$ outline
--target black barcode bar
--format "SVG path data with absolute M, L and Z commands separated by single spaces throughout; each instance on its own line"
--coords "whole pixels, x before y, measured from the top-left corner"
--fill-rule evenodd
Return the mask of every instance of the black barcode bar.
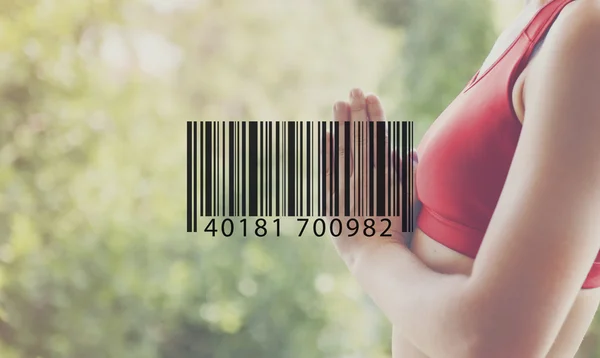
M 258 144 L 257 140 L 258 130 L 258 122 L 249 122 L 249 139 L 248 137 L 249 144 L 248 160 L 249 162 L 248 166 L 249 174 L 249 185 L 248 189 L 249 193 L 249 216 L 258 216 L 258 200 L 257 202 L 258 194 L 257 189 L 258 175 Z
M 364 183 L 364 156 L 363 158 L 364 150 L 363 143 L 365 143 L 364 135 L 365 123 L 359 123 L 358 126 L 359 131 L 358 148 L 358 154 L 359 162 L 358 171 L 357 175 L 359 183 Z M 358 215 L 362 216 L 364 213 L 365 201 L 363 200 L 364 196 L 364 191 L 365 187 L 362 185 L 358 185 Z
M 229 132 L 230 138 L 229 143 L 229 157 L 228 161 L 229 167 L 229 188 L 231 188 L 229 192 L 229 206 L 228 204 L 229 210 L 228 214 L 230 217 L 235 215 L 235 206 L 236 192 L 233 190 L 235 186 L 234 187 L 235 179 L 237 174 L 235 171 L 235 158 L 234 154 L 235 140 L 235 122 L 229 122 Z
M 226 188 L 226 171 L 225 165 L 226 157 L 224 137 L 225 135 L 225 122 L 221 122 L 219 128 L 219 154 L 218 159 L 222 160 L 219 169 L 219 175 L 218 177 L 221 181 L 219 187 L 219 203 L 218 208 L 223 209 L 225 208 L 225 194 L 223 189 Z M 224 216 L 226 215 L 224 210 L 221 210 L 221 215 Z
M 296 216 L 303 216 L 303 199 L 302 201 L 303 195 L 303 175 L 306 173 L 303 173 L 303 156 L 302 154 L 304 149 L 303 146 L 303 128 L 302 123 L 295 123 L 298 124 L 298 144 L 296 148 L 298 164 L 297 166 L 298 172 L 297 176 L 298 180 L 297 187 L 298 187 L 297 194 Z
M 275 206 L 276 204 L 275 213 L 276 216 L 281 216 L 280 205 L 280 156 L 281 151 L 280 142 L 280 123 L 276 121 L 275 126 L 275 185 Z
M 374 138 L 374 122 L 368 122 L 368 132 L 369 158 L 368 165 L 369 177 L 368 182 L 369 190 L 368 199 L 369 205 L 368 212 L 368 216 L 374 216 L 374 198 L 375 200 L 374 191 L 374 146 L 375 142 Z
M 236 122 L 235 144 L 236 146 L 236 155 L 234 156 L 236 171 L 236 183 L 235 185 L 236 201 L 234 213 L 239 213 L 240 207 L 240 187 L 242 175 L 241 176 L 241 170 L 239 157 L 240 149 L 240 135 L 241 127 L 239 122 Z
M 377 169 L 376 188 L 377 193 L 376 196 L 376 216 L 385 216 L 386 212 L 385 207 L 386 196 L 385 183 L 386 165 L 385 161 L 386 153 L 386 146 L 385 144 L 386 140 L 385 127 L 386 123 L 382 121 L 378 121 L 376 129 L 376 157 L 377 155 L 376 164 Z
M 408 189 L 411 194 L 411 198 L 415 192 L 415 184 L 414 182 L 415 178 L 413 174 L 414 166 L 413 168 L 412 156 L 408 168 Z M 415 216 L 414 211 L 414 206 L 411 201 L 411 205 L 408 206 L 408 214 L 404 216 L 408 217 L 408 225 L 407 232 L 413 232 L 415 228 L 414 227 L 414 220 Z M 408 146 L 407 150 L 412 150 L 415 144 L 414 141 L 414 122 L 407 122 L 408 128 Z
M 288 196 L 288 216 L 295 216 L 295 182 L 296 177 L 295 164 L 295 122 L 288 122 L 287 142 L 288 146 L 288 168 L 287 172 L 288 186 L 287 190 Z
M 325 214 L 333 217 L 333 211 L 334 207 L 330 204 L 334 201 L 333 197 L 334 193 L 332 189 L 333 189 L 333 170 L 335 165 L 333 151 L 329 149 L 332 148 L 334 139 L 333 139 L 335 134 L 333 128 L 333 122 L 329 122 L 329 131 L 328 129 L 329 134 L 328 139 L 327 148 L 326 152 L 328 153 L 328 182 L 326 188 L 326 196 L 328 196 L 328 202 L 329 211 Z
M 408 157 L 407 170 L 408 174 L 407 183 L 407 190 L 412 196 L 412 185 L 413 177 L 412 173 L 413 169 L 412 161 L 412 157 Z M 407 207 L 407 213 L 406 217 L 408 222 L 407 229 L 406 231 L 412 231 L 412 212 L 413 208 L 412 201 L 409 200 Z M 408 131 L 408 140 L 407 151 L 410 151 L 413 145 L 412 141 L 413 137 L 411 132 L 412 130 L 412 123 L 407 123 L 408 128 L 407 133 Z
M 219 212 L 218 210 L 220 206 L 219 199 L 220 201 L 220 187 L 219 180 L 221 172 L 221 167 L 219 163 L 220 151 L 220 126 L 221 122 L 215 122 L 215 131 L 214 135 L 215 141 L 214 161 L 216 165 L 215 166 L 214 176 L 215 178 L 214 184 L 215 182 L 214 208 L 213 209 L 216 216 L 218 216 Z
M 394 158 L 394 168 L 397 168 L 394 172 L 394 179 L 395 183 L 398 183 L 400 179 L 400 170 L 399 161 L 401 157 L 402 153 L 398 152 L 398 148 L 400 148 L 400 134 L 399 136 L 400 130 L 400 122 L 393 122 L 394 131 L 394 135 L 395 145 L 396 150 Z M 398 216 L 400 211 L 399 208 L 400 203 L 399 202 L 399 195 L 400 189 L 398 185 L 394 185 L 395 191 L 393 199 L 394 199 L 394 216 Z
M 205 173 L 204 177 L 206 182 L 204 187 L 202 191 L 204 194 L 205 200 L 204 204 L 206 216 L 212 216 L 213 214 L 211 209 L 212 207 L 211 201 L 212 197 L 212 144 L 212 122 L 205 122 L 205 153 L 204 157 L 206 165 L 205 166 Z
M 310 134 L 312 133 L 312 129 L 311 122 L 307 122 L 306 125 L 307 126 L 306 145 L 307 150 L 306 159 L 307 174 L 306 176 L 307 180 L 306 201 L 307 201 L 306 206 L 306 215 L 311 217 L 312 213 L 311 207 L 312 203 L 311 199 L 312 191 L 312 185 L 313 181 L 311 179 L 312 171 L 312 167 L 313 161 L 311 161 L 311 157 L 312 153 L 311 148 L 312 143 Z
M 389 168 L 393 168 L 392 157 L 392 147 L 391 143 L 392 143 L 388 135 L 387 148 L 386 147 L 387 152 L 387 159 L 386 157 L 388 169 Z M 388 213 L 392 213 L 392 199 L 394 196 L 393 187 L 389 186 L 390 190 L 390 194 L 387 201 L 388 207 Z M 387 178 L 388 185 L 393 182 L 392 181 L 392 170 L 388 170 L 387 173 L 388 177 Z M 388 123 L 388 127 L 385 129 L 389 132 L 391 130 Z
M 193 199 L 194 203 L 198 203 L 197 188 L 198 184 L 197 177 L 198 170 L 197 165 L 198 161 L 197 154 L 198 141 L 197 139 L 198 131 L 197 122 L 193 122 L 193 146 L 194 150 L 193 157 L 193 182 L 194 180 L 193 187 Z M 197 232 L 197 220 L 198 216 L 197 209 L 197 205 L 193 204 L 193 230 Z
M 194 205 L 195 202 L 193 196 L 193 187 L 195 183 L 193 175 L 193 168 L 194 160 L 193 155 L 196 149 L 195 144 L 193 137 L 193 122 L 187 122 L 187 232 L 194 232 L 193 227 Z
M 197 217 L 227 216 L 232 217 L 282 216 L 286 217 L 305 216 L 389 216 L 402 216 L 402 231 L 413 231 L 413 214 L 408 195 L 414 186 L 410 150 L 413 146 L 413 126 L 411 122 L 334 122 L 330 121 L 310 122 L 227 122 L 189 121 L 187 127 L 187 232 L 197 232 Z M 343 155 L 337 150 L 330 149 L 344 147 Z
M 247 143 L 246 141 L 247 123 L 242 121 L 241 126 L 241 150 L 240 152 L 241 156 L 240 160 L 242 169 L 241 170 L 241 215 L 245 217 L 247 215 L 246 186 L 247 175 L 246 164 Z
M 407 232 L 412 229 L 412 208 L 408 194 L 412 192 L 412 167 L 411 159 L 409 156 L 409 152 L 412 147 L 412 136 L 410 132 L 412 130 L 412 126 L 410 122 L 402 122 L 402 164 L 402 212 L 407 214 L 402 216 L 402 228 L 403 232 Z
M 224 188 L 226 188 L 225 183 L 226 185 L 226 170 L 225 163 L 226 159 L 225 144 L 224 137 L 225 139 L 225 122 L 221 122 L 220 130 L 219 134 L 220 148 L 219 158 L 221 159 L 221 163 L 219 177 L 222 181 L 219 190 L 219 207 L 223 209 L 221 211 L 223 216 L 225 216 L 225 192 Z
M 287 176 L 286 178 L 287 168 L 287 124 L 282 122 L 282 149 L 281 147 L 282 155 L 282 176 L 281 181 L 282 185 L 282 189 L 281 202 L 282 200 L 281 209 L 282 211 L 281 216 L 285 216 L 287 208 L 287 195 L 285 195 L 287 188 Z
M 204 122 L 200 122 L 199 130 L 200 132 L 199 136 L 200 138 L 200 142 L 199 146 L 200 156 L 199 170 L 200 174 L 199 176 L 200 184 L 200 188 L 204 188 L 204 163 L 205 161 L 203 153 L 204 153 L 205 138 L 204 133 Z M 205 193 L 200 189 L 200 200 L 202 203 L 205 199 Z M 199 206 L 200 211 L 199 215 L 204 217 L 204 205 Z
M 267 158 L 267 192 L 268 196 L 267 205 L 267 216 L 273 216 L 272 209 L 272 202 L 273 198 L 272 191 L 272 155 L 273 151 L 272 144 L 272 122 L 268 122 L 267 125 Z
M 326 152 L 326 147 L 327 143 L 325 134 L 327 130 L 326 127 L 327 122 L 322 122 L 318 124 L 319 129 L 318 140 L 320 143 L 319 150 L 320 168 L 320 172 L 318 177 L 319 183 L 319 193 L 318 197 L 320 205 L 319 215 L 326 212 L 326 197 L 325 190 L 327 182 L 326 179 L 326 163 L 327 159 Z
M 322 189 L 324 186 L 325 180 L 324 167 L 325 169 L 324 158 L 324 148 L 325 138 L 323 134 L 323 129 L 324 123 L 317 123 L 318 133 L 317 138 L 318 154 L 317 152 L 318 160 L 318 164 L 317 183 L 318 187 L 317 190 L 317 194 L 318 206 L 317 213 L 321 213 L 324 212 L 325 202 L 323 199 Z
M 350 139 L 351 137 L 351 133 L 350 129 L 351 122 L 345 121 L 347 122 L 343 122 L 344 130 L 344 145 L 345 150 L 344 157 L 344 187 L 345 189 L 343 194 L 344 196 L 344 216 L 351 216 L 350 209 L 350 194 L 352 190 L 351 185 L 351 170 L 350 166 L 351 152 L 350 147 L 352 143 Z
M 353 161 L 353 166 L 351 169 L 352 173 L 357 173 L 356 166 L 357 168 L 356 161 L 357 140 L 352 140 L 351 143 L 352 147 L 351 149 L 354 154 L 354 158 L 351 157 Z M 352 194 L 351 193 L 353 203 L 357 203 L 357 190 L 356 192 L 357 187 L 354 181 L 350 181 L 351 188 Z M 351 131 L 352 139 L 357 138 L 356 135 L 357 135 L 356 122 L 351 122 L 350 125 L 352 130 Z M 356 205 L 351 205 L 351 211 L 350 216 L 356 216 Z
M 259 199 L 259 215 L 264 216 L 264 185 L 264 170 L 265 166 L 263 162 L 264 160 L 264 153 L 263 149 L 264 143 L 264 122 L 259 122 L 259 142 L 258 151 L 260 164 L 258 168 L 259 177 L 258 186 L 259 184 L 258 190 L 259 188 L 257 195 Z

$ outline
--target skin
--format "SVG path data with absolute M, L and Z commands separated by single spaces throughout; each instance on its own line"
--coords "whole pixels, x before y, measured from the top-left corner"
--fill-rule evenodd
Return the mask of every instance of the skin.
M 600 166 L 600 102 L 597 97 L 600 90 L 600 0 L 576 0 L 563 10 L 547 35 L 544 45 L 517 81 L 513 94 L 514 107 L 524 128 L 502 193 L 477 257 L 473 260 L 444 247 L 416 229 L 410 249 L 397 221 L 393 225 L 394 236 L 389 238 L 332 238 L 338 252 L 353 275 L 394 326 L 393 357 L 414 358 L 419 357 L 444 358 L 513 357 L 517 358 L 574 357 L 600 302 L 600 289 L 580 290 L 600 248 Z M 385 121 L 385 115 L 380 101 L 373 94 L 365 97 L 360 89 L 353 89 L 350 100 L 336 103 L 333 116 L 339 121 Z M 487 62 L 492 62 L 521 28 L 508 29 L 499 39 Z M 357 159 L 352 148 L 340 148 L 341 164 L 345 154 Z

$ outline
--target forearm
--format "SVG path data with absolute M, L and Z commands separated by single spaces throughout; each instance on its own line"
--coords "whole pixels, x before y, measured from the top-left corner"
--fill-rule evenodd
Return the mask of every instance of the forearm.
M 460 275 L 447 275 L 432 271 L 404 246 L 392 241 L 382 242 L 372 241 L 364 244 L 357 256 L 347 261 L 348 266 L 361 285 L 400 332 L 417 347 L 427 355 L 433 358 L 442 357 L 466 357 L 477 337 L 474 322 L 473 311 L 467 301 L 467 289 L 468 277 Z

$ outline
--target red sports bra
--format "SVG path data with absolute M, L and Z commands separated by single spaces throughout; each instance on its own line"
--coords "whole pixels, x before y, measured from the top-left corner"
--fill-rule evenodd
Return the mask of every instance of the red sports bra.
M 502 191 L 520 135 L 522 126 L 512 106 L 512 91 L 517 78 L 524 69 L 534 50 L 562 9 L 573 0 L 553 0 L 540 9 L 517 38 L 491 67 L 481 74 L 477 73 L 458 96 L 435 121 L 423 138 L 418 148 L 419 160 L 416 182 L 419 198 L 423 205 L 417 224 L 426 235 L 449 248 L 472 258 L 476 256 Z M 600 287 L 600 253 L 599 254 L 582 288 Z

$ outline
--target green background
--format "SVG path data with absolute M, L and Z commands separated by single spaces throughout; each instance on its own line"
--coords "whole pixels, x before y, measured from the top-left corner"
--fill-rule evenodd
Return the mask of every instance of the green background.
M 515 15 L 516 1 L 499 4 L 481 0 L 420 1 L 416 0 L 178 0 L 164 1 L 88 0 L 0 0 L 0 272 L 0 358 L 186 358 L 273 357 L 278 358 L 389 357 L 390 326 L 349 275 L 326 238 L 296 238 L 289 232 L 281 238 L 214 238 L 203 233 L 185 234 L 185 123 L 189 120 L 325 120 L 331 118 L 331 105 L 355 86 L 380 95 L 391 119 L 416 121 L 416 140 L 478 69 L 502 26 Z M 600 357 L 592 329 L 580 357 Z

